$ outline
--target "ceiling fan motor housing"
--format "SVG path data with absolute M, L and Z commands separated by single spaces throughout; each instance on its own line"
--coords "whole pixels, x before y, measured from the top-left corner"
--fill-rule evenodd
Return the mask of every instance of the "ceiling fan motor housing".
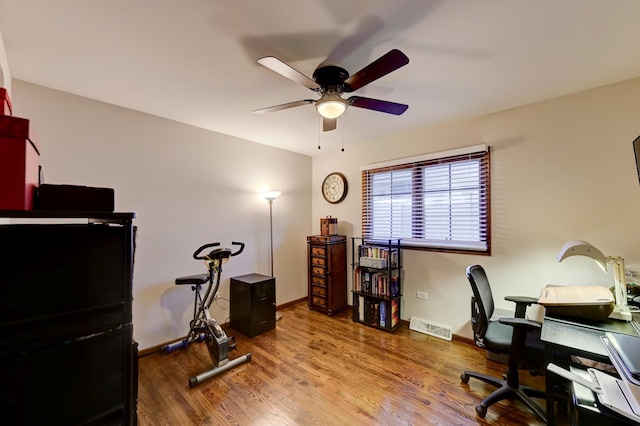
M 321 67 L 315 70 L 313 74 L 313 80 L 322 87 L 322 92 L 327 93 L 337 93 L 339 94 L 343 92 L 343 82 L 349 77 L 349 73 L 344 69 L 337 66 L 330 65 Z

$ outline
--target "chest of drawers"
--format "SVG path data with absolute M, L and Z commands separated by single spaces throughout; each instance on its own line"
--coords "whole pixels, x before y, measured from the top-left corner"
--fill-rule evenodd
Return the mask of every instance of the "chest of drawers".
M 347 301 L 346 256 L 346 236 L 337 235 L 325 236 L 307 236 L 308 290 L 308 304 L 310 309 L 332 315 L 348 307 Z

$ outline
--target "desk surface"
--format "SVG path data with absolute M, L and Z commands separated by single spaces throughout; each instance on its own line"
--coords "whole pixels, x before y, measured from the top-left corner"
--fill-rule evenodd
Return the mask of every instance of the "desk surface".
M 573 319 L 545 316 L 541 332 L 541 340 L 547 344 L 565 347 L 568 351 L 573 352 L 577 355 L 592 354 L 601 357 L 607 358 L 608 355 L 600 339 L 607 332 L 635 335 L 638 335 L 634 327 L 628 322 L 616 320 L 598 321 L 583 321 L 579 322 Z

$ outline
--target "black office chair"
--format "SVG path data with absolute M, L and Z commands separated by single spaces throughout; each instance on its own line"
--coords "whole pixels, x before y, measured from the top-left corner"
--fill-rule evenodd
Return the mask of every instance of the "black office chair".
M 543 346 L 539 338 L 541 324 L 524 318 L 528 306 L 537 303 L 537 299 L 530 297 L 505 297 L 505 300 L 516 302 L 516 318 L 501 318 L 497 321 L 489 321 L 494 311 L 494 302 L 488 279 L 484 270 L 481 265 L 472 265 L 467 268 L 466 273 L 474 294 L 472 298 L 472 325 L 475 343 L 480 347 L 497 354 L 508 354 L 508 366 L 504 379 L 492 377 L 478 372 L 464 371 L 461 375 L 462 383 L 468 383 L 470 377 L 474 377 L 498 388 L 475 407 L 478 416 L 485 417 L 489 406 L 503 399 L 517 398 L 546 423 L 546 416 L 544 410 L 533 401 L 531 397 L 545 398 L 544 391 L 525 386 L 521 386 L 519 382 L 518 367 L 524 359 L 525 347 L 528 358 L 531 354 L 543 359 Z

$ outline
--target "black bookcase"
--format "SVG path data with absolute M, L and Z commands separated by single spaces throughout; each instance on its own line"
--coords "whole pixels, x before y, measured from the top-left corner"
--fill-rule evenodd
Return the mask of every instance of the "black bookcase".
M 390 332 L 395 331 L 400 325 L 402 286 L 402 253 L 399 239 L 379 240 L 352 237 L 352 258 L 353 286 L 352 290 L 353 300 L 353 321 Z
M 4 424 L 37 425 L 47 424 L 136 425 L 137 375 L 137 345 L 133 339 L 132 311 L 133 213 L 100 214 L 76 212 L 14 212 L 0 211 L 0 218 L 20 218 L 0 225 L 0 373 L 3 383 L 0 389 L 0 412 Z

